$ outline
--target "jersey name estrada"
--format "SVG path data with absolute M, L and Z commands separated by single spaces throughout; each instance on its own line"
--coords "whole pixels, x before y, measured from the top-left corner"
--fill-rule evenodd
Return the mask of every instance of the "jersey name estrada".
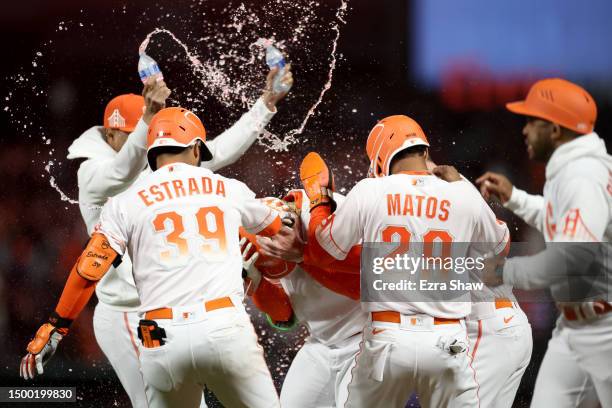
M 124 192 L 110 199 L 103 209 L 97 231 L 106 235 L 112 247 L 121 255 L 128 252 L 132 260 L 134 278 L 141 302 L 141 312 L 163 307 L 174 307 L 231 295 L 243 296 L 242 263 L 238 240 L 238 230 L 241 225 L 251 232 L 259 232 L 270 224 L 276 217 L 275 212 L 254 198 L 255 194 L 239 181 L 222 177 L 207 169 L 180 163 L 165 166 L 141 179 Z
M 316 232 L 318 243 L 336 259 L 344 259 L 351 248 L 363 239 L 363 243 L 390 242 L 414 243 L 421 242 L 462 243 L 459 250 L 465 253 L 457 253 L 453 246 L 453 256 L 467 256 L 472 250 L 470 243 L 484 243 L 497 253 L 503 251 L 509 238 L 507 227 L 497 222 L 495 215 L 472 185 L 468 181 L 446 182 L 426 172 L 407 172 L 380 178 L 364 179 L 353 188 L 336 211 Z M 391 310 L 406 314 L 424 313 L 434 317 L 451 318 L 461 318 L 469 314 L 471 307 L 469 294 L 464 301 L 447 301 L 425 302 L 412 301 L 398 302 L 362 302 L 365 311 L 382 311 Z

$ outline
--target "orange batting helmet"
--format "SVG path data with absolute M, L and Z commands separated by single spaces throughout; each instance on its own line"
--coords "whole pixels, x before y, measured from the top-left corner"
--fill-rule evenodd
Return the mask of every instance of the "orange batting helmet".
M 421 145 L 429 147 L 429 143 L 422 129 L 418 123 L 412 119 L 404 115 L 393 115 L 385 118 L 379 121 L 370 132 L 367 141 L 366 151 L 370 161 L 369 177 L 381 177 L 389 175 L 391 161 L 396 154 L 401 151 L 408 148 Z
M 581 87 L 571 82 L 557 78 L 539 80 L 531 87 L 525 100 L 506 104 L 507 109 L 515 113 L 544 119 L 582 134 L 586 134 L 593 131 L 597 115 L 597 108 L 595 102 L 589 93 Z
M 148 129 L 147 142 L 148 147 L 147 154 L 148 162 L 152 170 L 156 170 L 156 150 L 165 147 L 188 147 L 194 144 L 197 140 L 201 140 L 201 155 L 203 162 L 212 159 L 212 154 L 205 144 L 206 138 L 206 132 L 204 126 L 199 118 L 192 112 L 186 109 L 179 107 L 171 107 L 160 110 L 152 119 Z

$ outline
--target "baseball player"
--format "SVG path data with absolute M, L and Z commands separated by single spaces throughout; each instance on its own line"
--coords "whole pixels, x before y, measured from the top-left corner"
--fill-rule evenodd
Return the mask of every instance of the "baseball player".
M 546 179 L 543 196 L 529 194 L 513 186 L 507 178 L 500 174 L 487 172 L 477 180 L 485 197 L 495 196 L 509 209 L 542 232 L 547 243 L 547 249 L 533 256 L 511 258 L 485 276 L 488 284 L 506 283 L 521 289 L 550 288 L 561 312 L 539 372 L 532 401 L 532 406 L 576 407 L 592 404 L 591 395 L 595 391 L 602 407 L 612 407 L 612 308 L 609 302 L 610 280 L 612 276 L 609 242 L 612 238 L 612 157 L 607 153 L 604 142 L 594 131 L 596 116 L 596 104 L 590 94 L 579 86 L 562 79 L 546 79 L 534 83 L 525 100 L 507 104 L 508 110 L 527 117 L 527 122 L 523 130 L 530 159 L 546 162 Z M 567 294 L 571 293 L 581 276 L 588 281 L 594 295 L 577 299 L 568 299 Z M 604 279 L 596 279 L 597 274 Z
M 501 286 L 472 291 L 472 310 L 466 319 L 466 326 L 470 345 L 472 364 L 475 374 L 475 379 L 478 385 L 479 400 L 482 407 L 512 407 L 521 379 L 529 364 L 533 347 L 532 331 L 526 315 L 520 307 L 514 295 L 512 286 L 506 284 Z M 468 180 L 457 174 L 458 178 L 454 179 L 438 172 L 438 176 L 447 181 Z M 427 165 L 430 171 L 437 167 L 432 161 L 428 160 Z M 471 278 L 479 280 L 478 276 L 474 274 Z M 506 357 L 500 359 L 500 353 Z
M 115 98 L 106 106 L 104 117 L 104 127 L 92 127 L 75 140 L 69 148 L 68 159 L 85 159 L 78 170 L 79 199 L 81 212 L 89 234 L 93 233 L 93 228 L 99 220 L 101 209 L 107 199 L 128 188 L 146 167 L 146 139 L 147 125 L 154 114 L 163 107 L 170 92 L 163 82 L 152 80 L 143 91 L 144 98 L 134 95 L 122 95 Z M 118 268 L 112 267 L 96 287 L 96 293 L 99 301 L 94 311 L 94 330 L 97 342 L 113 367 L 131 402 L 133 407 L 146 407 L 144 384 L 139 368 L 138 353 L 135 340 L 138 321 L 137 311 L 139 307 L 139 301 L 132 275 L 130 258 L 126 255 Z M 211 160 L 202 162 L 202 166 L 213 170 L 217 170 L 236 161 L 251 145 L 275 113 L 277 102 L 283 99 L 286 94 L 272 92 L 272 82 L 277 69 L 269 71 L 266 83 L 266 88 L 261 97 L 246 114 L 241 117 L 232 127 L 207 144 L 214 156 Z M 287 69 L 282 81 L 289 84 L 293 82 L 291 71 Z M 42 365 L 37 372 L 42 374 Z
M 206 132 L 199 118 L 186 109 L 175 107 L 162 109 L 151 121 L 147 141 L 147 160 L 153 171 L 113 198 L 105 205 L 93 235 L 73 269 L 52 318 L 40 328 L 28 346 L 29 353 L 23 360 L 23 369 L 32 372 L 38 359 L 67 328 L 67 323 L 76 317 L 84 305 L 83 297 L 127 251 L 131 254 L 134 278 L 140 299 L 138 334 L 141 369 L 147 388 L 148 405 L 154 407 L 198 407 L 205 383 L 226 407 L 279 407 L 278 397 L 249 317 L 244 308 L 238 230 L 241 225 L 249 232 L 272 236 L 280 229 L 281 219 L 276 213 L 256 199 L 254 194 L 243 183 L 220 176 L 199 166 L 202 160 L 211 160 L 212 154 L 205 144 Z
M 442 180 L 427 171 L 426 160 L 429 143 L 420 126 L 413 119 L 398 115 L 382 119 L 370 132 L 366 150 L 371 161 L 370 175 L 374 177 L 360 181 L 331 216 L 333 182 L 327 166 L 316 153 L 309 153 L 301 164 L 300 177 L 312 205 L 305 259 L 324 265 L 336 259 L 344 259 L 352 247 L 360 242 L 400 242 L 403 246 L 421 242 L 451 244 L 455 242 L 496 242 L 495 255 L 503 253 L 508 238 L 507 227 L 496 222 L 494 214 L 470 184 L 462 181 L 451 183 Z M 467 337 L 464 319 L 471 311 L 471 302 L 452 301 L 420 302 L 410 300 L 409 294 L 403 302 L 362 302 L 362 307 L 368 314 L 368 323 L 363 332 L 362 345 L 351 370 L 345 407 L 403 407 L 412 392 L 417 391 L 423 407 L 472 407 L 478 405 L 477 387 L 466 350 Z
M 337 273 L 330 275 L 338 287 L 348 288 L 344 295 L 336 293 L 317 282 L 310 274 L 325 274 L 321 269 L 300 263 L 287 275 L 279 279 L 284 292 L 271 298 L 281 304 L 286 296 L 294 318 L 308 329 L 309 335 L 292 362 L 282 386 L 280 399 L 282 407 L 305 408 L 328 408 L 335 407 L 339 388 L 347 386 L 341 382 L 346 379 L 348 370 L 359 348 L 362 330 L 367 320 L 367 314 L 361 310 L 359 301 L 358 280 L 354 280 L 357 286 L 352 288 L 344 282 L 346 275 Z M 291 242 L 303 242 L 306 236 L 310 217 L 309 202 L 302 190 L 293 190 L 288 198 L 297 218 L 295 229 L 283 227 L 288 235 L 294 232 L 298 236 L 289 238 Z M 250 254 L 247 247 L 244 253 L 244 267 L 250 276 L 256 275 L 255 281 L 268 284 L 257 269 L 255 262 L 259 253 Z M 275 308 L 262 304 L 259 287 L 254 296 L 255 303 L 265 312 Z M 334 201 L 341 202 L 344 197 L 334 193 Z M 297 248 L 297 262 L 302 256 L 302 248 Z M 285 211 L 291 211 L 285 202 L 281 202 Z M 266 245 L 265 237 L 258 237 L 262 245 Z

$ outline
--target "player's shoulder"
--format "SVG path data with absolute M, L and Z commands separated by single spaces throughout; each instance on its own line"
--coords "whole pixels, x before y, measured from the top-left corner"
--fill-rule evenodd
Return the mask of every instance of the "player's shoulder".
M 365 178 L 356 183 L 352 190 L 361 190 L 376 189 L 381 185 L 385 184 L 387 178 L 386 177 L 384 178 Z
M 572 180 L 577 183 L 587 182 L 591 182 L 607 184 L 610 175 L 608 167 L 604 163 L 603 161 L 595 157 L 589 156 L 584 156 L 571 161 L 570 161 L 562 171 L 563 178 L 568 181 Z
M 244 182 L 235 178 L 226 177 L 215 173 L 214 173 L 218 180 L 224 183 L 227 191 L 231 196 L 236 194 L 244 196 L 253 197 L 254 199 L 255 194 L 248 185 Z
M 471 182 L 466 179 L 450 182 L 439 180 L 445 184 L 442 186 L 453 203 L 454 206 L 460 205 L 477 213 L 481 211 L 481 206 L 485 201 L 478 190 Z

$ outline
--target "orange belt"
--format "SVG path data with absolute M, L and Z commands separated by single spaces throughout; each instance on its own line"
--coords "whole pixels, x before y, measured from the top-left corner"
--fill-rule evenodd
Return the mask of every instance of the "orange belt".
M 564 306 L 566 307 L 562 307 L 562 311 L 565 318 L 570 321 L 573 321 L 585 318 L 585 316 L 578 316 L 575 309 L 570 307 Z M 601 308 L 596 308 L 594 312 L 598 315 L 602 315 L 612 311 L 612 305 L 605 301 L 596 301 L 595 303 L 601 305 Z
M 378 311 L 371 313 L 373 321 L 386 322 L 390 323 L 394 323 L 401 324 L 401 313 L 394 311 Z M 461 323 L 459 319 L 454 319 L 440 318 L 434 317 L 434 325 L 451 324 L 457 324 Z
M 205 310 L 208 312 L 222 308 L 233 307 L 234 305 L 230 297 L 223 297 L 208 301 L 204 303 Z M 173 319 L 173 312 L 171 308 L 160 308 L 145 313 L 145 320 L 164 319 Z
M 514 306 L 512 301 L 506 298 L 496 298 L 495 301 L 495 307 L 496 309 L 507 308 L 513 308 Z

